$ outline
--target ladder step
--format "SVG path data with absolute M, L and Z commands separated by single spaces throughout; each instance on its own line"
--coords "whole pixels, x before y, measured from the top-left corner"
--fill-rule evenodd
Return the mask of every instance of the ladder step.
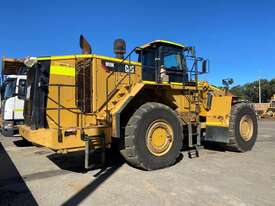
M 130 85 L 126 84 L 128 85 L 124 85 L 124 88 L 128 90 L 130 89 Z
M 199 151 L 196 149 L 192 149 L 188 151 L 188 155 L 190 159 L 191 158 L 199 157 Z
M 98 165 L 103 167 L 105 164 L 105 138 L 104 134 L 92 136 L 87 136 L 89 135 L 82 134 L 81 140 L 85 141 L 85 170 L 96 168 L 96 165 L 92 163 L 91 165 L 90 160 L 90 154 L 92 154 L 93 155 L 95 151 L 100 151 L 100 165 Z M 95 148 L 91 145 L 94 140 L 98 141 L 98 144 L 97 144 L 93 146 L 97 146 L 102 147 L 97 149 Z
M 114 105 L 118 103 L 118 101 L 117 100 L 113 100 L 112 103 L 113 105 L 114 103 Z
M 200 146 L 201 144 L 201 131 L 200 124 L 198 123 L 194 123 L 196 124 L 189 123 L 188 126 L 188 146 L 191 148 L 195 146 Z M 195 141 L 194 139 L 195 137 Z
M 117 94 L 120 96 L 121 97 L 125 95 L 125 92 L 121 92 Z

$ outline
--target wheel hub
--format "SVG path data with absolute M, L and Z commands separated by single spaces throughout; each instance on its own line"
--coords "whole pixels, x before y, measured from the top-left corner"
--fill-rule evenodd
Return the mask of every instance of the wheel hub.
M 152 154 L 156 156 L 161 156 L 167 153 L 170 149 L 173 143 L 173 131 L 170 125 L 166 122 L 162 120 L 156 120 L 158 121 L 154 121 L 148 128 L 146 134 L 146 143 L 147 147 Z
M 243 139 L 243 140 L 248 141 L 252 138 L 253 132 L 253 123 L 251 117 L 247 115 L 245 115 L 241 118 L 240 125 L 240 134 Z

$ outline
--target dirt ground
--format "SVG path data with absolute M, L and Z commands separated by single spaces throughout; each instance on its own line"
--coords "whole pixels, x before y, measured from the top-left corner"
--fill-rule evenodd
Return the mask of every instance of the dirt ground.
M 253 150 L 246 153 L 237 153 L 214 149 L 202 149 L 199 158 L 189 159 L 187 154 L 183 154 L 182 160 L 172 167 L 160 170 L 148 172 L 129 167 L 117 154 L 108 153 L 109 164 L 105 169 L 98 169 L 83 173 L 83 153 L 76 153 L 68 155 L 57 155 L 46 148 L 29 145 L 23 142 L 20 137 L 8 138 L 0 136 L 0 205 L 120 205 L 159 205 L 217 205 L 252 206 L 275 205 L 275 121 L 259 121 L 259 134 L 257 142 Z

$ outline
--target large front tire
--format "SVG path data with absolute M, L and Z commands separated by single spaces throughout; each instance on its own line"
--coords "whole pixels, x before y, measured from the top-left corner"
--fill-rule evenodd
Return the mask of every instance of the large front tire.
M 227 149 L 233 151 L 241 152 L 245 152 L 251 150 L 255 144 L 257 138 L 258 128 L 257 119 L 256 114 L 251 104 L 245 103 L 239 103 L 232 106 L 230 121 L 229 134 L 229 144 L 227 145 Z
M 125 129 L 125 148 L 121 150 L 121 155 L 125 158 L 127 162 L 136 167 L 146 170 L 154 170 L 167 167 L 172 165 L 176 162 L 178 157 L 179 157 L 183 142 L 183 134 L 181 121 L 173 110 L 167 106 L 159 103 L 150 102 L 141 106 L 133 115 L 128 122 Z

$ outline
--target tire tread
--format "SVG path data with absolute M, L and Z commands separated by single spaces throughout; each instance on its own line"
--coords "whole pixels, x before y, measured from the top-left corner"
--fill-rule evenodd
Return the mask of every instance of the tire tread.
M 247 107 L 251 109 L 255 112 L 254 108 L 252 104 L 241 102 L 243 103 L 238 103 L 232 106 L 231 115 L 229 123 L 229 142 L 226 146 L 226 149 L 230 151 L 239 152 L 244 152 L 246 151 L 242 148 L 240 146 L 236 140 L 235 127 L 236 129 L 236 122 L 235 120 L 237 116 L 239 111 L 242 109 Z
M 157 108 L 161 108 L 168 111 L 173 113 L 178 119 L 180 122 L 180 119 L 178 118 L 176 113 L 169 107 L 165 105 L 159 103 L 153 102 L 149 102 L 144 104 L 133 114 L 133 115 L 128 122 L 125 129 L 125 147 L 126 148 L 121 151 L 122 156 L 132 165 L 135 167 L 140 168 L 145 170 L 149 169 L 143 164 L 136 151 L 134 144 L 135 132 L 138 128 L 140 123 L 141 123 L 143 115 L 149 111 L 153 110 Z M 175 163 L 174 161 L 171 165 Z

